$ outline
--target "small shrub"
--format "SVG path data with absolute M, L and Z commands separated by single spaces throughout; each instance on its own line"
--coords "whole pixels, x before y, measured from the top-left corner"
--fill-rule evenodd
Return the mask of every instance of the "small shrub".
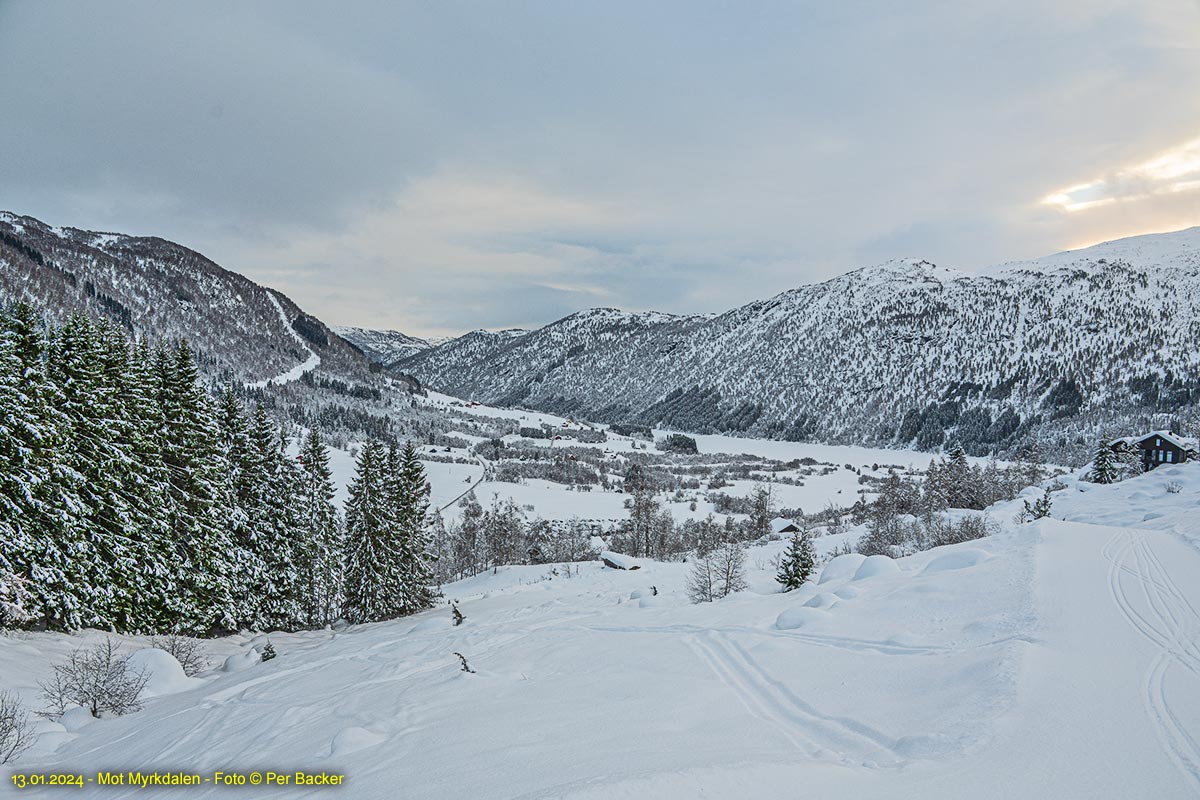
M 181 665 L 185 674 L 190 677 L 194 677 L 210 668 L 211 663 L 200 641 L 189 637 L 177 635 L 171 635 L 162 637 L 153 637 L 150 641 L 151 646 L 171 654 Z
M 275 649 L 268 639 L 261 653 L 261 661 L 265 662 L 273 659 L 277 657 L 277 654 Z
M 7 692 L 0 692 L 0 764 L 12 761 L 35 742 L 36 736 L 31 727 L 28 713 L 18 700 L 15 694 Z
M 50 710 L 45 714 L 56 719 L 72 707 L 87 707 L 94 718 L 105 714 L 119 716 L 140 710 L 142 706 L 140 697 L 148 678 L 142 671 L 131 669 L 128 663 L 130 655 L 118 656 L 117 647 L 110 638 L 90 649 L 80 648 L 73 652 L 67 662 L 53 667 L 54 677 L 41 685 L 43 696 L 50 702 Z
M 1171 481 L 1166 484 L 1165 489 L 1168 494 L 1177 494 L 1181 492 L 1182 488 L 1182 484 L 1177 481 Z

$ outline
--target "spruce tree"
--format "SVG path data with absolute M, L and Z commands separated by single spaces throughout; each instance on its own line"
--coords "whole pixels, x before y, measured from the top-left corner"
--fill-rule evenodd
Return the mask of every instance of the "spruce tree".
M 431 542 L 428 515 L 430 488 L 414 445 L 408 441 L 401 454 L 394 487 L 398 494 L 397 533 L 397 545 L 402 558 L 403 606 L 405 614 L 432 607 L 435 597 L 433 587 L 436 582 L 431 565 Z
M 342 557 L 344 550 L 340 522 L 334 501 L 335 491 L 329 461 L 329 452 L 318 430 L 312 429 L 304 439 L 300 449 L 299 466 L 297 550 L 302 589 L 301 596 L 306 623 L 311 626 L 320 626 L 333 622 L 339 614 L 342 589 Z
M 395 587 L 401 580 L 393 565 L 393 531 L 396 525 L 390 502 L 385 472 L 387 456 L 381 444 L 371 439 L 361 447 L 356 465 L 356 473 L 349 487 L 345 515 L 345 617 L 349 622 L 360 623 L 392 618 L 403 614 L 403 608 L 395 603 Z
M 173 350 L 161 349 L 155 360 L 159 414 L 162 424 L 159 441 L 163 464 L 169 477 L 167 518 L 175 551 L 176 574 L 170 597 L 171 611 L 180 629 L 199 633 L 232 629 L 237 623 L 233 600 L 231 555 L 233 544 L 222 516 L 232 501 L 225 492 L 224 473 L 228 470 L 217 444 L 218 438 L 209 398 L 200 385 L 191 348 L 182 340 Z
M 1115 454 L 1107 442 L 1102 439 L 1099 443 L 1096 450 L 1092 468 L 1089 474 L 1089 480 L 1094 483 L 1101 484 L 1112 484 L 1120 479 L 1119 465 Z
M 812 575 L 815 569 L 816 559 L 815 549 L 808 534 L 796 533 L 792 538 L 788 549 L 781 560 L 777 574 L 777 581 L 782 585 L 785 592 L 800 588 Z
M 264 627 L 285 629 L 301 624 L 304 616 L 301 608 L 297 550 L 298 543 L 295 495 L 300 482 L 294 464 L 286 455 L 286 444 L 279 430 L 260 403 L 255 410 L 249 433 L 251 460 L 255 473 L 252 477 L 257 487 L 254 512 L 259 513 L 258 539 L 256 543 L 265 568 L 265 580 L 262 588 L 260 612 Z

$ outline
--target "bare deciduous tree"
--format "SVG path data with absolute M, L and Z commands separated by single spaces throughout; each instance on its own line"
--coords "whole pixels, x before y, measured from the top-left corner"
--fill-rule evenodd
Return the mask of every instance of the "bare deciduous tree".
M 6 763 L 14 759 L 34 743 L 36 736 L 30 724 L 28 713 L 20 703 L 15 694 L 7 692 L 0 692 L 0 763 Z
M 52 706 L 45 716 L 58 717 L 73 707 L 86 707 L 95 718 L 105 714 L 119 716 L 140 710 L 142 706 L 140 696 L 148 679 L 144 672 L 129 667 L 130 655 L 119 655 L 112 638 L 89 649 L 81 648 L 74 651 L 65 664 L 55 665 L 53 678 L 41 685 L 43 695 Z

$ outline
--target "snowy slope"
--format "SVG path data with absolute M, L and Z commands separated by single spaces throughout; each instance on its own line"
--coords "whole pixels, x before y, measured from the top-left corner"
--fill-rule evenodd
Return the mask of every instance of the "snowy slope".
M 432 342 L 392 330 L 376 330 L 347 326 L 331 326 L 336 333 L 359 348 L 373 361 L 388 366 L 399 360 L 413 355 L 432 346 Z
M 646 562 L 634 573 L 587 563 L 571 578 L 546 566 L 505 568 L 445 587 L 468 619 L 456 629 L 445 606 L 408 619 L 323 632 L 271 636 L 280 658 L 234 673 L 214 672 L 199 686 L 152 699 L 139 714 L 48 734 L 17 766 L 25 771 L 124 769 L 322 770 L 346 774 L 349 796 L 434 798 L 790 797 L 937 798 L 1191 798 L 1200 791 L 1199 549 L 1173 532 L 1135 528 L 1137 495 L 1155 496 L 1165 517 L 1195 513 L 1200 467 L 1187 465 L 1106 488 L 1074 483 L 1055 495 L 1055 512 L 1075 518 L 1090 508 L 1105 525 L 1049 520 L 1007 528 L 994 537 L 891 561 L 848 556 L 829 562 L 821 579 L 789 595 L 774 593 L 769 564 L 753 570 L 751 590 L 714 604 L 687 605 L 683 591 L 687 565 Z M 33 701 L 35 678 L 75 643 L 70 636 L 27 634 L 0 641 L 0 679 Z M 244 652 L 260 642 L 241 636 L 211 643 L 221 657 Z M 83 796 L 132 797 L 140 790 L 112 786 Z M 256 796 L 291 797 L 296 789 L 262 786 Z M 752 565 L 779 550 L 778 544 L 751 550 Z M 460 672 L 455 652 L 467 656 L 475 674 Z M 195 796 L 218 796 L 229 790 L 203 785 Z M 1167 480 L 1181 483 L 1181 492 L 1166 492 Z M 1003 520 L 1013 504 L 992 511 Z
M 348 381 L 369 382 L 369 364 L 361 353 L 285 296 L 215 264 L 197 252 L 166 240 L 51 226 L 33 218 L 0 211 L 0 303 L 28 301 L 54 320 L 76 311 L 109 318 L 135 336 L 163 342 L 185 337 L 197 353 L 199 365 L 207 376 L 224 384 L 232 379 L 262 387 L 269 381 L 292 380 L 322 364 L 322 371 Z
M 1064 449 L 1092 441 L 1102 425 L 1123 419 L 1144 428 L 1155 412 L 1170 412 L 1200 401 L 1195 379 L 1200 375 L 1200 227 L 1174 233 L 1140 237 L 970 274 L 911 259 L 897 260 L 800 288 L 711 317 L 674 317 L 600 309 L 579 313 L 516 338 L 474 333 L 419 353 L 396 365 L 434 388 L 477 400 L 573 414 L 600 421 L 632 421 L 698 432 L 721 432 L 863 444 L 913 444 L 931 450 L 958 438 L 973 452 L 1010 449 L 1035 437 Z

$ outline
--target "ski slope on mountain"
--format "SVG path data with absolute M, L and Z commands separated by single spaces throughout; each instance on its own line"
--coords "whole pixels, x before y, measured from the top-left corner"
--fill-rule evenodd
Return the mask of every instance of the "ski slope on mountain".
M 262 389 L 270 385 L 279 385 L 296 381 L 305 374 L 317 368 L 321 364 L 321 359 L 295 330 L 291 326 L 286 313 L 273 292 L 268 292 L 268 297 L 275 308 L 284 327 L 290 334 L 293 340 L 309 355 L 303 362 L 273 377 L 259 381 L 246 384 L 248 388 Z
M 1189 463 L 1110 487 L 1069 480 L 1054 496 L 1056 518 L 1005 527 L 995 536 L 898 559 L 843 556 L 827 563 L 821 578 L 790 594 L 777 593 L 769 560 L 784 543 L 750 548 L 751 589 L 713 604 L 689 605 L 684 591 L 688 565 L 642 561 L 638 571 L 616 571 L 590 561 L 567 573 L 547 565 L 504 568 L 445 587 L 467 619 L 453 627 L 447 605 L 395 622 L 270 637 L 280 657 L 255 664 L 265 636 L 235 635 L 209 644 L 230 666 L 147 702 L 144 711 L 118 719 L 42 724 L 44 739 L 15 765 L 25 771 L 124 769 L 324 771 L 342 773 L 353 798 L 587 798 L 816 796 L 878 798 L 1191 798 L 1200 792 L 1200 553 L 1185 529 L 1197 506 L 1200 470 Z M 29 633 L 0 640 L 0 678 L 36 707 L 36 679 L 80 641 L 101 637 Z M 133 797 L 139 789 L 84 789 L 83 796 Z M 255 796 L 293 797 L 297 788 L 261 786 Z M 992 517 L 1006 522 L 1020 503 L 993 506 Z M 228 790 L 205 785 L 189 794 L 215 797 Z M 475 673 L 461 672 L 455 652 L 466 656 Z

